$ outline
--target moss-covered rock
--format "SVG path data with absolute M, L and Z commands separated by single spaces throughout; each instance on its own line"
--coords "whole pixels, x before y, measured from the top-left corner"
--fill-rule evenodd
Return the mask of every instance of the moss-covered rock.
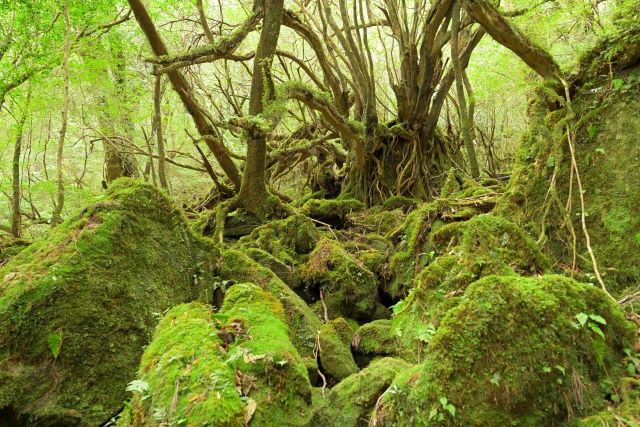
M 353 330 L 343 318 L 339 318 L 322 325 L 319 331 L 319 339 L 320 349 L 319 353 L 320 363 L 323 371 L 333 381 L 338 382 L 351 375 L 357 372 L 358 368 L 353 358 L 351 351 L 351 343 L 353 336 Z
M 355 353 L 367 356 L 386 356 L 395 355 L 399 348 L 400 344 L 399 337 L 396 332 L 392 327 L 391 321 L 387 319 L 381 319 L 362 325 L 356 332 L 352 344 Z
M 138 380 L 131 382 L 129 389 L 134 393 L 134 397 L 119 420 L 119 426 L 200 425 L 243 426 L 245 405 L 236 387 L 236 374 L 232 366 L 226 363 L 227 356 L 225 348 L 228 344 L 219 337 L 220 327 L 210 307 L 200 303 L 191 303 L 177 306 L 169 311 L 158 325 L 153 339 L 143 354 Z
M 311 389 L 307 374 L 307 367 L 289 340 L 283 307 L 274 296 L 255 285 L 245 283 L 232 286 L 228 291 L 221 311 L 214 316 L 210 307 L 196 303 L 178 306 L 170 311 L 159 325 L 153 340 L 143 355 L 139 380 L 131 385 L 134 390 L 134 398 L 120 421 L 120 425 L 207 425 L 242 426 L 250 421 L 252 426 L 305 425 L 310 415 Z
M 616 402 L 612 402 L 608 408 L 598 413 L 582 419 L 577 422 L 577 427 L 591 427 L 614 426 L 622 425 L 627 426 L 637 426 L 640 419 L 640 379 L 628 377 L 621 380 L 619 386 L 619 391 L 614 395 Z
M 316 343 L 317 332 L 321 326 L 320 317 L 311 310 L 301 297 L 290 288 L 272 271 L 261 265 L 239 250 L 231 249 L 226 249 L 221 251 L 221 255 L 218 265 L 217 273 L 220 281 L 241 282 L 249 281 L 258 285 L 276 297 L 283 304 L 290 338 L 299 353 L 304 357 L 312 357 Z
M 484 214 L 463 222 L 455 222 L 443 225 L 430 235 L 427 248 L 431 251 L 429 257 L 434 260 L 416 276 L 410 295 L 395 307 L 393 323 L 394 334 L 401 335 L 402 351 L 411 360 L 420 360 L 424 349 L 443 316 L 461 300 L 467 286 L 482 277 L 493 275 L 534 275 L 549 271 L 550 263 L 530 237 L 514 224 L 500 217 Z
M 358 373 L 350 376 L 342 381 L 332 389 L 324 399 L 319 398 L 319 404 L 315 407 L 310 424 L 316 426 L 337 427 L 366 426 L 372 411 L 378 399 L 385 391 L 399 372 L 410 367 L 407 363 L 398 359 L 384 358 L 375 361 L 369 366 Z
M 429 425 L 437 422 L 442 425 L 486 426 L 511 425 L 531 426 L 560 424 L 571 415 L 587 414 L 602 407 L 602 398 L 608 393 L 607 386 L 618 378 L 623 349 L 632 345 L 634 330 L 614 301 L 596 287 L 561 276 L 546 276 L 531 278 L 510 275 L 485 277 L 469 286 L 459 304 L 448 311 L 430 341 L 423 364 L 398 376 L 391 387 L 395 392 L 383 395 L 375 414 L 377 425 Z
M 348 214 L 365 209 L 365 205 L 361 202 L 355 199 L 310 199 L 300 208 L 300 212 L 316 220 L 321 221 L 337 228 L 342 228 L 347 224 L 346 218 Z
M 111 417 L 126 397 L 125 386 L 135 376 L 136 366 L 157 322 L 157 314 L 179 303 L 197 299 L 211 283 L 210 271 L 214 263 L 215 248 L 192 234 L 184 218 L 163 193 L 151 186 L 130 180 L 118 180 L 92 205 L 51 231 L 47 237 L 36 242 L 11 259 L 0 271 L 0 407 L 18 416 L 28 424 L 97 425 Z
M 373 273 L 365 268 L 359 261 L 346 251 L 342 247 L 338 242 L 328 239 L 322 239 L 310 255 L 309 261 L 300 269 L 300 276 L 311 297 L 318 299 L 321 291 L 330 318 L 342 316 L 359 320 L 368 320 L 385 317 L 387 310 L 379 301 L 376 278 Z

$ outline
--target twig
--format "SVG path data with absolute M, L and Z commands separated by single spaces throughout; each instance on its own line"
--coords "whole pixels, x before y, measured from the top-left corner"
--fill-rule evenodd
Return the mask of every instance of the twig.
M 316 340 L 316 344 L 314 348 L 314 356 L 317 362 L 318 360 L 319 362 L 319 355 L 321 351 L 320 340 L 320 332 L 318 329 Z M 325 376 L 321 371 L 318 362 L 318 367 L 317 371 L 323 382 L 322 393 L 323 400 L 325 397 L 325 391 L 327 384 L 326 378 Z

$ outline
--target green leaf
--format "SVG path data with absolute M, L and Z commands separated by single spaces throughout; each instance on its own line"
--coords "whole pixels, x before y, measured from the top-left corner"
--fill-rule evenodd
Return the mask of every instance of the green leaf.
M 625 83 L 624 80 L 620 79 L 614 79 L 612 82 L 613 86 L 615 90 L 619 90 L 622 89 Z
M 443 407 L 447 407 L 446 406 L 448 402 L 448 399 L 445 397 L 441 397 L 440 396 L 439 401 Z
M 594 150 L 597 154 L 604 155 L 605 153 L 605 149 L 602 147 L 598 147 Z
M 437 414 L 438 412 L 437 408 L 432 408 L 430 412 L 429 417 L 428 419 L 430 420 L 434 418 Z
M 490 380 L 490 383 L 496 386 L 499 386 L 501 378 L 501 377 L 500 373 L 496 372 L 496 374 L 495 372 Z
M 565 371 L 564 367 L 563 367 L 559 365 L 555 365 L 555 368 L 560 371 L 563 375 L 565 375 Z
M 589 318 L 595 322 L 605 325 L 607 324 L 606 320 L 602 317 L 598 315 L 593 314 L 589 314 Z
M 547 159 L 546 163 L 546 167 L 551 168 L 553 168 L 555 165 L 555 157 L 553 156 L 549 156 Z
M 593 139 L 597 134 L 598 128 L 594 125 L 589 125 L 587 129 L 588 133 L 590 139 Z
M 542 371 L 545 373 L 549 373 L 551 372 L 551 368 L 552 367 L 544 365 L 546 366 L 543 366 Z
M 627 373 L 631 376 L 635 376 L 636 374 L 636 367 L 634 363 L 633 362 L 629 362 L 626 369 Z
M 640 233 L 637 233 L 635 236 L 636 243 L 639 245 L 640 245 Z
M 62 331 L 57 331 L 59 332 L 49 334 L 47 337 L 48 346 L 54 358 L 57 359 L 61 349 L 63 338 Z
M 586 313 L 581 312 L 575 316 L 581 326 L 584 327 L 586 324 L 589 317 Z
M 600 336 L 604 339 L 605 339 L 605 336 L 602 330 L 594 323 L 589 323 L 588 326 L 589 328 Z
M 455 417 L 456 413 L 456 409 L 454 405 L 450 404 L 446 405 L 446 410 L 450 413 L 452 417 Z
M 146 381 L 137 379 L 132 381 L 127 385 L 126 391 L 133 392 L 138 392 L 142 393 L 149 390 L 149 385 Z

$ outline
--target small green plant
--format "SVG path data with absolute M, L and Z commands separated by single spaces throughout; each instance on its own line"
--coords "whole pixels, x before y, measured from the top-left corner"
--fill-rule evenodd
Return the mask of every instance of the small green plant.
M 47 336 L 47 340 L 48 346 L 54 359 L 57 359 L 61 349 L 63 341 L 63 336 L 62 329 L 58 331 Z
M 640 374 L 640 353 L 633 353 L 632 350 L 627 348 L 628 349 L 624 349 L 624 353 L 626 354 L 628 361 L 627 367 L 626 368 L 627 372 L 630 376 L 634 376 Z
M 137 379 L 128 383 L 126 390 L 126 391 L 133 392 L 138 392 L 143 393 L 149 390 L 149 385 L 146 381 Z
M 456 409 L 454 405 L 450 403 L 446 397 L 440 397 L 439 402 L 441 406 L 436 406 L 431 409 L 429 416 L 429 420 L 435 420 L 439 422 L 444 421 L 447 413 L 454 419 L 456 414 Z
M 431 342 L 435 334 L 436 330 L 435 326 L 431 323 L 427 325 L 419 325 L 416 329 L 417 333 L 416 336 L 418 340 L 427 344 Z
M 604 340 L 605 336 L 600 326 L 602 325 L 606 325 L 607 323 L 605 319 L 598 315 L 581 312 L 574 317 L 577 319 L 578 323 L 574 323 L 574 327 L 578 329 L 586 327 L 595 333 L 599 336 Z

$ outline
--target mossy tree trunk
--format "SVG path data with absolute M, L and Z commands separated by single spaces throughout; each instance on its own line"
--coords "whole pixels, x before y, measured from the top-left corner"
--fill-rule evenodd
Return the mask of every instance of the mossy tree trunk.
M 240 189 L 235 201 L 234 205 L 254 214 L 260 218 L 268 216 L 274 205 L 275 197 L 268 191 L 266 183 L 266 135 L 260 130 L 249 130 L 247 134 L 247 154 L 244 172 Z M 265 97 L 265 83 L 272 80 L 265 78 L 265 72 L 269 72 L 271 60 L 276 51 L 282 20 L 284 0 L 264 0 L 255 6 L 263 8 L 264 18 L 259 41 L 254 60 L 252 80 L 249 103 L 249 115 L 253 117 L 263 114 L 265 106 L 265 98 L 274 96 L 270 90 Z
M 23 113 L 20 118 L 17 124 L 16 129 L 14 148 L 12 166 L 12 210 L 11 233 L 14 238 L 20 238 L 22 230 L 21 218 L 21 202 L 22 194 L 21 189 L 20 162 L 22 147 L 23 132 L 27 117 L 31 92 L 29 87 L 27 94 L 27 99 L 25 104 Z

